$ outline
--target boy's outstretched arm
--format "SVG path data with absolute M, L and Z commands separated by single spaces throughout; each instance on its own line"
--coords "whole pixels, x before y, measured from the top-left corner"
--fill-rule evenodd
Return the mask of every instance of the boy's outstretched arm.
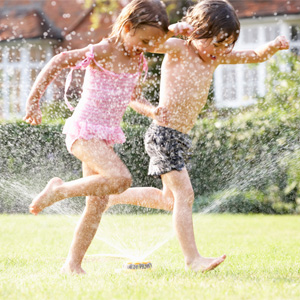
M 262 62 L 267 60 L 273 56 L 277 51 L 281 50 L 285 50 L 289 49 L 289 42 L 286 38 L 285 36 L 278 36 L 275 40 L 268 43 L 254 50 L 257 55 L 260 59 L 260 62 Z
M 280 50 L 285 50 L 289 49 L 289 42 L 285 36 L 279 36 L 272 41 L 265 44 L 253 50 L 233 51 L 229 54 L 225 54 L 221 62 L 223 64 L 235 64 L 256 63 L 260 63 L 265 61 L 272 57 L 274 54 Z

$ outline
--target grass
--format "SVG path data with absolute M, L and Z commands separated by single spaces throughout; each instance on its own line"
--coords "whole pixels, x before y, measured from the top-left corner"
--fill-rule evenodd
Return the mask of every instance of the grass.
M 299 271 L 300 243 L 300 218 L 296 216 L 228 215 L 194 215 L 194 225 L 200 253 L 205 256 L 218 256 L 226 252 L 228 259 L 217 269 L 204 275 L 184 271 L 183 257 L 177 241 L 173 237 L 149 257 L 153 265 L 153 270 L 127 271 L 118 272 L 125 260 L 115 258 L 91 255 L 108 252 L 108 245 L 99 239 L 94 240 L 83 263 L 83 267 L 89 274 L 85 276 L 68 276 L 60 274 L 59 270 L 63 263 L 70 245 L 74 228 L 74 219 L 56 215 L 41 215 L 36 217 L 27 215 L 0 215 L 0 234 L 1 238 L 0 257 L 0 299 L 90 299 L 244 299 L 300 299 Z M 128 236 L 154 236 L 160 232 L 171 236 L 171 232 L 166 222 L 170 221 L 166 216 L 150 215 L 142 218 L 135 216 L 108 216 L 103 219 L 103 226 L 101 234 L 107 233 L 115 242 L 118 235 L 120 245 L 125 240 L 123 228 L 126 224 L 133 228 L 127 228 Z M 141 226 L 145 220 L 152 226 Z M 113 224 L 109 233 L 109 224 Z M 158 244 L 160 237 L 156 236 Z M 146 231 L 141 233 L 140 229 Z

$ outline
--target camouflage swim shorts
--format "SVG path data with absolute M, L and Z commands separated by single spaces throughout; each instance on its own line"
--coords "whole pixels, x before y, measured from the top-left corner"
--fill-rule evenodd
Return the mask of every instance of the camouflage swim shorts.
M 148 175 L 158 176 L 169 172 L 173 170 L 181 171 L 186 165 L 192 154 L 190 150 L 192 143 L 191 139 L 188 135 L 171 128 L 159 126 L 154 123 L 152 123 L 148 129 L 145 136 L 145 147 L 146 151 L 150 157 L 150 162 L 149 166 Z

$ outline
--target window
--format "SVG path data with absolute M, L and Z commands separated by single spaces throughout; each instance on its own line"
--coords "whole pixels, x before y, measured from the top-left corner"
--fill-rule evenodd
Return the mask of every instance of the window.
M 280 35 L 280 27 L 277 25 L 267 25 L 267 27 L 266 25 L 264 29 L 265 35 L 265 41 L 270 41 L 274 39 L 279 35 Z
M 242 42 L 245 44 L 249 44 L 254 43 L 258 41 L 258 28 L 256 27 L 250 26 L 252 27 L 242 29 L 241 32 L 242 30 L 241 36 L 242 34 Z
M 244 65 L 243 68 L 243 101 L 245 101 L 252 100 L 258 93 L 258 71 L 256 67 L 254 66 L 248 65 Z
M 230 67 L 223 70 L 223 74 L 222 74 L 224 79 L 223 84 L 223 95 L 224 95 L 226 99 L 235 99 L 237 95 L 236 94 L 236 73 L 234 68 Z
M 291 51 L 297 55 L 300 55 L 300 25 L 292 25 L 288 28 L 290 28 L 291 37 L 290 35 L 291 42 L 290 47 Z
M 31 43 L 9 42 L 0 44 L 0 119 L 20 118 L 24 116 L 27 97 L 30 91 L 30 89 L 38 73 L 52 55 L 52 47 L 49 46 L 47 42 L 35 41 Z
M 11 63 L 16 62 L 20 62 L 21 59 L 20 48 L 15 46 L 10 47 L 12 48 L 8 48 L 8 61 Z

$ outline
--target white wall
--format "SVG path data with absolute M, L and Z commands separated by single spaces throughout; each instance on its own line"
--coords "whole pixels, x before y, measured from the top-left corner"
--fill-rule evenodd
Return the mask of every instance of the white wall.
M 8 42 L 1 42 L 0 45 L 0 119 L 22 118 L 25 114 L 25 110 L 26 100 L 37 74 L 46 63 L 53 55 L 52 47 L 48 41 L 32 40 L 24 42 L 20 41 Z M 51 99 L 52 90 L 50 86 L 44 98 Z

